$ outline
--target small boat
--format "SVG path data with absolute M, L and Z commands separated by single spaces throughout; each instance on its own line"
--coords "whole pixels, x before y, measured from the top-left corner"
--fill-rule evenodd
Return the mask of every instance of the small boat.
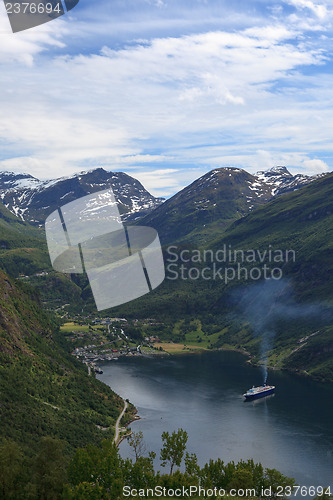
M 266 383 L 262 386 L 254 387 L 254 386 L 246 392 L 243 396 L 244 396 L 246 400 L 251 400 L 267 396 L 267 395 L 272 394 L 275 390 L 275 386 L 266 385 Z

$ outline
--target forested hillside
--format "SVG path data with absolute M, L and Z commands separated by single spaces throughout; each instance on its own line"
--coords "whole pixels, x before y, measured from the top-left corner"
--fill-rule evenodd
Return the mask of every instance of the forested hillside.
M 41 305 L 36 294 L 25 285 L 16 285 L 4 273 L 0 271 L 0 399 L 1 437 L 10 438 L 20 443 L 28 454 L 36 448 L 39 437 L 50 436 L 65 439 L 67 451 L 100 439 L 113 436 L 113 425 L 122 408 L 122 400 L 112 392 L 110 388 L 96 380 L 93 376 L 88 376 L 87 368 L 64 351 L 61 346 L 62 340 L 58 332 L 57 321 L 45 315 L 42 311 Z M 101 432 L 100 427 L 109 429 Z

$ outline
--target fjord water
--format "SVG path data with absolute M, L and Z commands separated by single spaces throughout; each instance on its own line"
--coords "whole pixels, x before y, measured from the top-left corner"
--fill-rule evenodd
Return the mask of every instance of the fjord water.
M 276 394 L 250 402 L 244 402 L 242 394 L 253 385 L 261 385 L 263 381 L 262 369 L 249 366 L 243 356 L 237 353 L 218 351 L 198 354 L 148 358 L 142 357 L 126 357 L 103 365 L 103 375 L 97 376 L 124 398 L 128 398 L 137 408 L 141 420 L 130 424 L 134 432 L 142 431 L 148 449 L 159 453 L 161 446 L 161 433 L 166 430 L 170 432 L 182 428 L 188 432 L 188 452 L 196 452 L 201 466 L 211 458 L 221 458 L 226 461 L 252 458 L 266 467 L 275 468 L 287 475 L 295 478 L 298 485 L 333 486 L 333 386 L 312 381 L 306 378 L 282 372 L 269 372 L 268 383 L 276 386 Z M 119 448 L 123 457 L 133 456 L 126 440 Z

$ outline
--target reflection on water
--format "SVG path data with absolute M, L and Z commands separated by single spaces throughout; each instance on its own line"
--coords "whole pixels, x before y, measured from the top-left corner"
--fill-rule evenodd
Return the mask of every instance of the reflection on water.
M 143 432 L 148 449 L 158 452 L 161 447 L 161 434 L 165 430 L 170 432 L 182 426 L 189 434 L 188 451 L 197 453 L 201 466 L 211 458 L 215 459 L 219 457 L 226 461 L 252 458 L 267 467 L 273 467 L 294 478 L 301 485 L 333 485 L 333 386 L 321 384 L 285 373 L 273 372 L 269 374 L 269 383 L 276 386 L 276 393 L 244 404 L 242 395 L 250 386 L 263 384 L 261 370 L 248 366 L 241 354 L 230 352 L 214 352 L 193 355 L 161 358 L 120 358 L 118 362 L 103 365 L 103 374 L 98 377 L 124 398 L 128 398 L 138 409 L 141 420 L 131 424 L 133 430 Z M 131 451 L 126 441 L 119 447 L 123 456 L 130 456 Z
M 264 397 L 252 400 L 248 400 L 244 399 L 243 402 L 247 404 L 251 404 L 255 405 L 263 403 L 266 403 L 267 405 L 267 401 L 275 397 L 275 396 L 274 392 L 273 394 L 270 394 Z

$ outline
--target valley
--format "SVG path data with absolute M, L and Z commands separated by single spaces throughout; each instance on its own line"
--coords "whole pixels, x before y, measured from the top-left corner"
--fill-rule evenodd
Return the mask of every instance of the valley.
M 151 293 L 123 306 L 96 315 L 93 298 L 85 275 L 66 275 L 52 271 L 47 253 L 43 231 L 16 217 L 5 208 L 2 209 L 3 239 L 6 243 L 0 253 L 2 269 L 38 291 L 40 299 L 48 310 L 53 311 L 65 322 L 79 317 L 83 321 L 87 317 L 103 320 L 110 317 L 126 318 L 130 322 L 137 338 L 156 337 L 162 341 L 208 349 L 240 349 L 250 353 L 252 363 L 266 363 L 272 368 L 295 370 L 321 380 L 333 381 L 332 361 L 331 312 L 333 273 L 330 255 L 332 251 L 333 178 L 331 174 L 309 178 L 291 175 L 283 166 L 252 176 L 239 169 L 216 169 L 139 219 L 139 224 L 147 224 L 158 230 L 162 241 L 166 267 L 166 278 L 163 284 Z M 274 329 L 274 341 L 267 351 L 266 362 L 262 357 L 261 347 L 264 331 L 256 331 L 256 317 L 244 309 L 240 310 L 234 303 L 245 299 L 248 289 L 254 290 L 249 296 L 255 303 L 261 300 L 260 281 L 251 279 L 259 265 L 269 270 L 278 269 L 281 280 L 269 280 L 278 287 L 268 293 L 271 301 L 269 307 L 277 308 L 277 316 L 267 320 Z M 94 190 L 100 185 L 106 173 L 99 169 L 84 176 L 95 178 Z M 8 190 L 13 190 L 21 180 L 7 174 Z M 144 327 L 134 324 L 151 317 L 155 323 Z M 229 272 L 228 280 L 222 280 L 216 271 L 220 268 Z M 110 344 L 103 356 L 115 357 L 111 350 L 120 346 Z M 77 337 L 77 348 L 96 344 L 95 339 L 82 344 Z M 213 259 L 222 252 L 224 256 L 221 263 Z M 287 307 L 289 317 L 284 317 L 280 311 Z M 292 255 L 292 258 L 277 259 L 277 255 Z M 205 206 L 197 202 L 204 196 L 207 201 Z M 125 347 L 137 349 L 139 341 Z M 198 255 L 214 256 L 207 259 L 198 259 Z M 314 311 L 310 315 L 304 314 L 309 308 Z M 99 341 L 107 343 L 107 335 Z M 254 193 L 249 204 L 249 192 Z M 244 258 L 251 251 L 252 258 Z M 320 328 L 321 335 L 313 335 Z M 56 181 L 62 185 L 68 181 Z M 241 265 L 241 272 L 237 271 L 237 266 Z M 192 222 L 187 227 L 186 219 Z
M 230 1 L 226 0 L 54 0 L 3 0 L 1 23 L 0 190 L 0 500 L 124 500 L 181 498 L 227 500 L 333 500 L 333 251 L 332 62 L 333 0 Z
M 129 403 L 113 392 L 114 388 L 122 395 L 122 385 L 112 379 L 109 387 L 97 379 L 125 364 L 139 366 L 154 359 L 162 370 L 171 363 L 181 364 L 192 357 L 194 365 L 206 356 L 243 355 L 247 367 L 273 379 L 289 372 L 305 383 L 333 383 L 333 273 L 331 257 L 333 248 L 333 174 L 308 178 L 293 176 L 280 167 L 255 177 L 239 169 L 217 169 L 162 204 L 142 192 L 141 202 L 134 211 L 131 204 L 123 205 L 124 224 L 145 224 L 159 230 L 167 273 L 164 282 L 151 293 L 111 310 L 97 312 L 87 278 L 84 274 L 63 274 L 53 270 L 49 258 L 43 228 L 39 227 L 46 209 L 32 208 L 35 199 L 55 186 L 68 190 L 74 179 L 60 180 L 50 185 L 24 177 L 20 189 L 29 184 L 31 209 L 22 212 L 8 200 L 19 200 L 14 193 L 21 179 L 6 177 L 12 184 L 1 194 L 8 208 L 0 204 L 0 338 L 0 413 L 2 421 L 2 435 L 19 446 L 27 461 L 45 446 L 63 447 L 64 461 L 77 459 L 78 453 L 89 454 L 96 442 L 107 448 L 117 437 L 117 430 L 136 420 L 135 398 L 128 388 L 123 396 Z M 88 190 L 104 186 L 105 171 L 98 170 L 82 176 L 95 182 Z M 256 279 L 255 269 L 279 269 L 278 279 Z M 125 178 L 125 186 L 120 186 L 117 193 L 126 193 L 127 179 L 118 174 L 119 183 Z M 32 225 L 22 216 L 29 213 L 34 220 Z M 104 456 L 100 448 L 95 454 Z M 51 202 L 47 210 L 55 209 Z

